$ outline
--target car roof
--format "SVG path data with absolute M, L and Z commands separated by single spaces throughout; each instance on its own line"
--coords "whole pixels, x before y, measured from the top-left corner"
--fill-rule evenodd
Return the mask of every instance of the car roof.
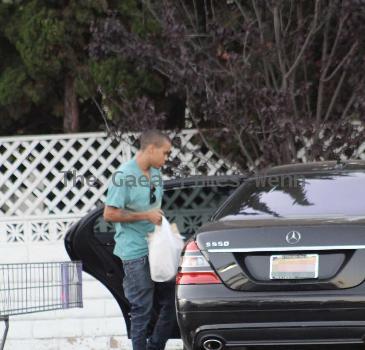
M 267 175 L 279 175 L 290 174 L 313 173 L 324 172 L 339 171 L 346 171 L 365 170 L 365 160 L 349 160 L 345 161 L 324 161 L 316 162 L 300 163 L 296 163 L 278 166 L 273 167 L 265 171 L 260 172 L 258 175 L 264 176 Z

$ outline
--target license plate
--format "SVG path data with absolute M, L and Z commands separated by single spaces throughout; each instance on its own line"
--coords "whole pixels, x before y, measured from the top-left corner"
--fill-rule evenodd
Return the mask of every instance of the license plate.
M 274 255 L 270 257 L 270 279 L 303 279 L 318 278 L 318 261 L 319 259 L 318 254 L 302 254 L 300 255 Z

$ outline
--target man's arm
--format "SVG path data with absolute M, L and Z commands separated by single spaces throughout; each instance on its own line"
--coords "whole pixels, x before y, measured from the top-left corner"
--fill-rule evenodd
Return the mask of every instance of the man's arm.
M 116 222 L 132 222 L 144 220 L 147 220 L 151 222 L 156 225 L 160 225 L 162 218 L 164 212 L 160 209 L 156 209 L 148 211 L 142 212 L 135 212 L 106 205 L 104 209 L 103 217 L 105 221 Z

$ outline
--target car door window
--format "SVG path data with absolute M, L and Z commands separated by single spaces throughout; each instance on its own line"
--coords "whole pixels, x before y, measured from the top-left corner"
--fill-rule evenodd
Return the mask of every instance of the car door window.
M 162 208 L 169 222 L 176 223 L 181 234 L 187 239 L 201 226 L 206 223 L 217 209 L 242 182 L 243 177 L 222 177 L 218 183 L 215 178 L 207 176 L 195 181 L 193 177 L 180 180 L 175 180 L 165 181 L 163 197 Z M 114 245 L 114 237 L 115 231 L 114 224 L 109 222 L 105 222 L 101 213 L 94 222 L 94 236 L 102 245 Z
M 239 185 L 243 182 L 243 178 L 239 177 L 235 177 L 236 181 L 228 181 L 217 183 L 210 181 L 208 176 L 205 181 L 182 183 L 178 186 L 171 188 L 165 188 L 164 192 L 162 208 L 166 216 L 170 222 L 175 222 L 177 225 L 181 234 L 187 239 L 198 230 L 199 227 L 208 222 L 211 217 L 222 203 L 228 198 Z

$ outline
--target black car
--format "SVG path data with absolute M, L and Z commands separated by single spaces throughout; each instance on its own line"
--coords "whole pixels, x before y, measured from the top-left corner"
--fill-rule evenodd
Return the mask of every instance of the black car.
M 113 254 L 114 244 L 114 225 L 104 221 L 103 216 L 104 207 L 102 205 L 92 211 L 69 229 L 65 237 L 65 246 L 71 260 L 81 260 L 83 264 L 83 270 L 93 276 L 106 286 L 119 304 L 125 320 L 129 337 L 130 327 L 129 305 L 124 295 L 122 284 L 123 272 L 121 260 Z M 164 192 L 162 208 L 169 221 L 176 223 L 181 233 L 187 241 L 195 233 L 196 229 L 209 220 L 212 215 L 222 203 L 243 182 L 245 177 L 241 175 L 231 175 L 229 176 L 194 176 L 181 179 L 169 180 L 164 182 Z M 177 322 L 171 338 L 180 338 Z M 151 330 L 158 314 L 157 301 L 151 325 Z
M 201 227 L 185 247 L 177 278 L 176 301 L 178 322 L 185 347 L 190 350 L 197 349 L 216 350 L 233 348 L 238 349 L 247 346 L 286 345 L 363 344 L 365 337 L 365 161 L 359 161 L 297 164 L 276 167 L 265 173 L 247 180 L 228 198 L 215 214 L 211 222 Z

